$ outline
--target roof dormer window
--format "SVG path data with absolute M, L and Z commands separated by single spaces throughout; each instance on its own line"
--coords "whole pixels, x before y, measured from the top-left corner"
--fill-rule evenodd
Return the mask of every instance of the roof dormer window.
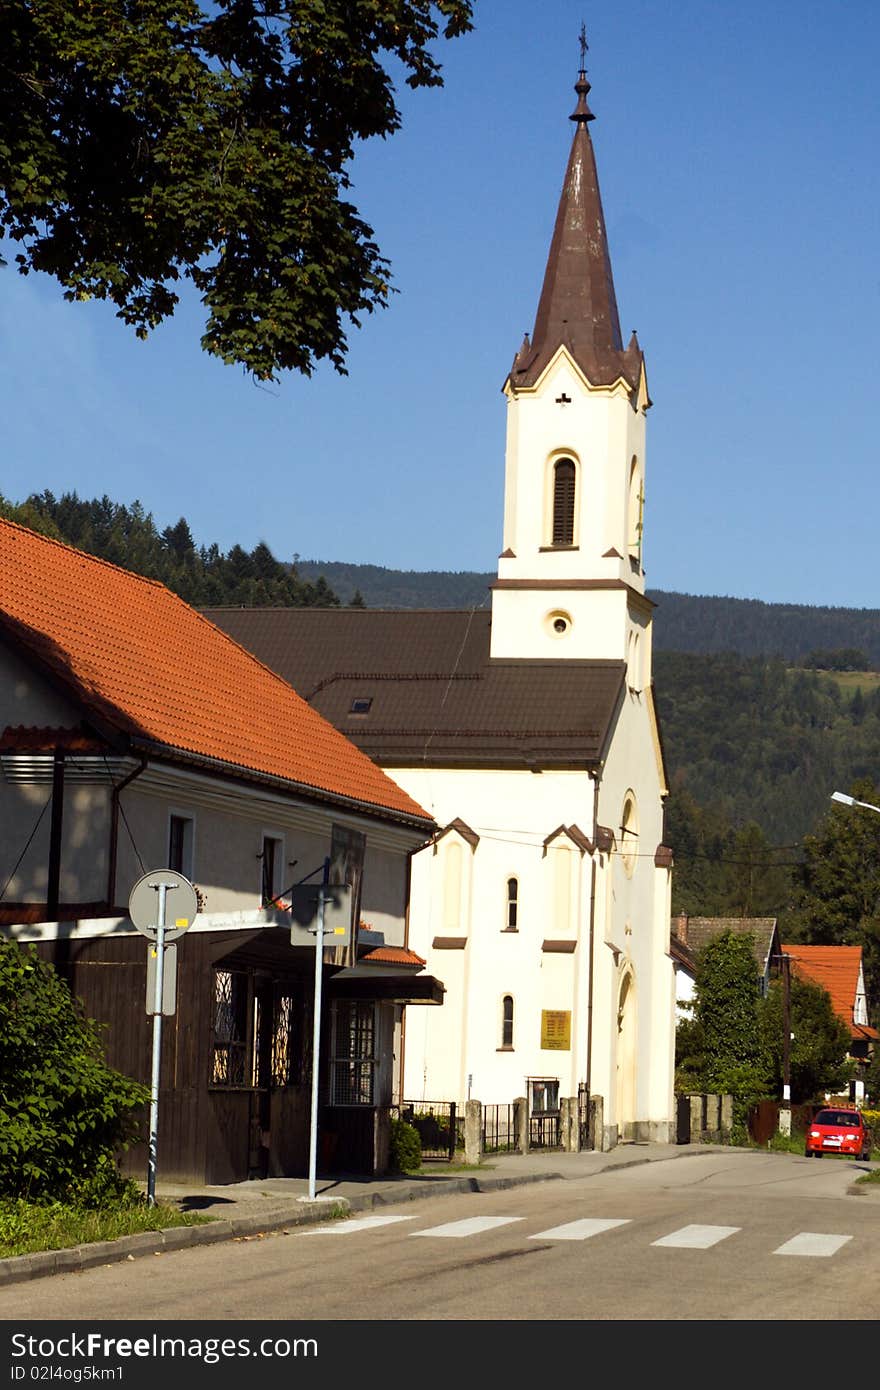
M 352 700 L 349 712 L 352 715 L 364 716 L 368 714 L 371 708 L 372 702 L 372 697 L 357 697 Z

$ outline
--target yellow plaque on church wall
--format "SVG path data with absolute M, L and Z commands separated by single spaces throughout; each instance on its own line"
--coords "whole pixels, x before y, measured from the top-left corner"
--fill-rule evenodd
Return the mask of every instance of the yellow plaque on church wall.
M 542 1010 L 541 1019 L 541 1048 L 548 1050 L 570 1050 L 571 1024 L 571 1011 L 558 1011 Z

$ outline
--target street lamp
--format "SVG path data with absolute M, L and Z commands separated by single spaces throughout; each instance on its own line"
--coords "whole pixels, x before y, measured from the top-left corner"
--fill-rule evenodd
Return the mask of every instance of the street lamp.
M 850 806 L 862 807 L 880 813 L 880 807 L 857 799 L 849 795 L 836 791 L 831 794 L 831 800 Z

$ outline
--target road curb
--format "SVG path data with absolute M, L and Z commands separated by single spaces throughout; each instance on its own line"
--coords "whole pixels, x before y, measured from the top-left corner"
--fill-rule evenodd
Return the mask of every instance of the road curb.
M 245 1239 L 331 1219 L 342 1219 L 355 1212 L 368 1211 L 374 1207 L 418 1200 L 442 1194 L 491 1191 L 562 1178 L 558 1172 L 494 1178 L 439 1179 L 425 1185 L 402 1187 L 391 1192 L 366 1194 L 363 1198 L 323 1198 L 311 1203 L 297 1199 L 284 1208 L 192 1226 L 170 1227 L 59 1250 L 39 1252 L 0 1259 L 0 1288 L 53 1275 L 80 1272 L 86 1269 L 228 1240 Z

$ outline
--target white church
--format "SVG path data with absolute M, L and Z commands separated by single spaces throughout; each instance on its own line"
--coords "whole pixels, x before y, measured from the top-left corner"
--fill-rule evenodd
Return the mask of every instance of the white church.
M 525 338 L 506 377 L 507 425 L 503 535 L 490 607 L 471 610 L 213 609 L 207 615 L 279 674 L 386 771 L 435 819 L 440 832 L 412 858 L 408 943 L 445 987 L 443 1006 L 407 1010 L 401 1036 L 406 1101 L 502 1104 L 527 1096 L 531 1114 L 554 1113 L 566 1097 L 602 1097 L 603 1128 L 595 1147 L 631 1140 L 669 1142 L 674 1136 L 675 981 L 670 949 L 671 852 L 663 843 L 664 768 L 652 687 L 652 613 L 642 561 L 648 395 L 643 354 L 635 336 L 623 347 L 591 135 L 590 84 L 580 69 L 573 137 L 532 336 Z

